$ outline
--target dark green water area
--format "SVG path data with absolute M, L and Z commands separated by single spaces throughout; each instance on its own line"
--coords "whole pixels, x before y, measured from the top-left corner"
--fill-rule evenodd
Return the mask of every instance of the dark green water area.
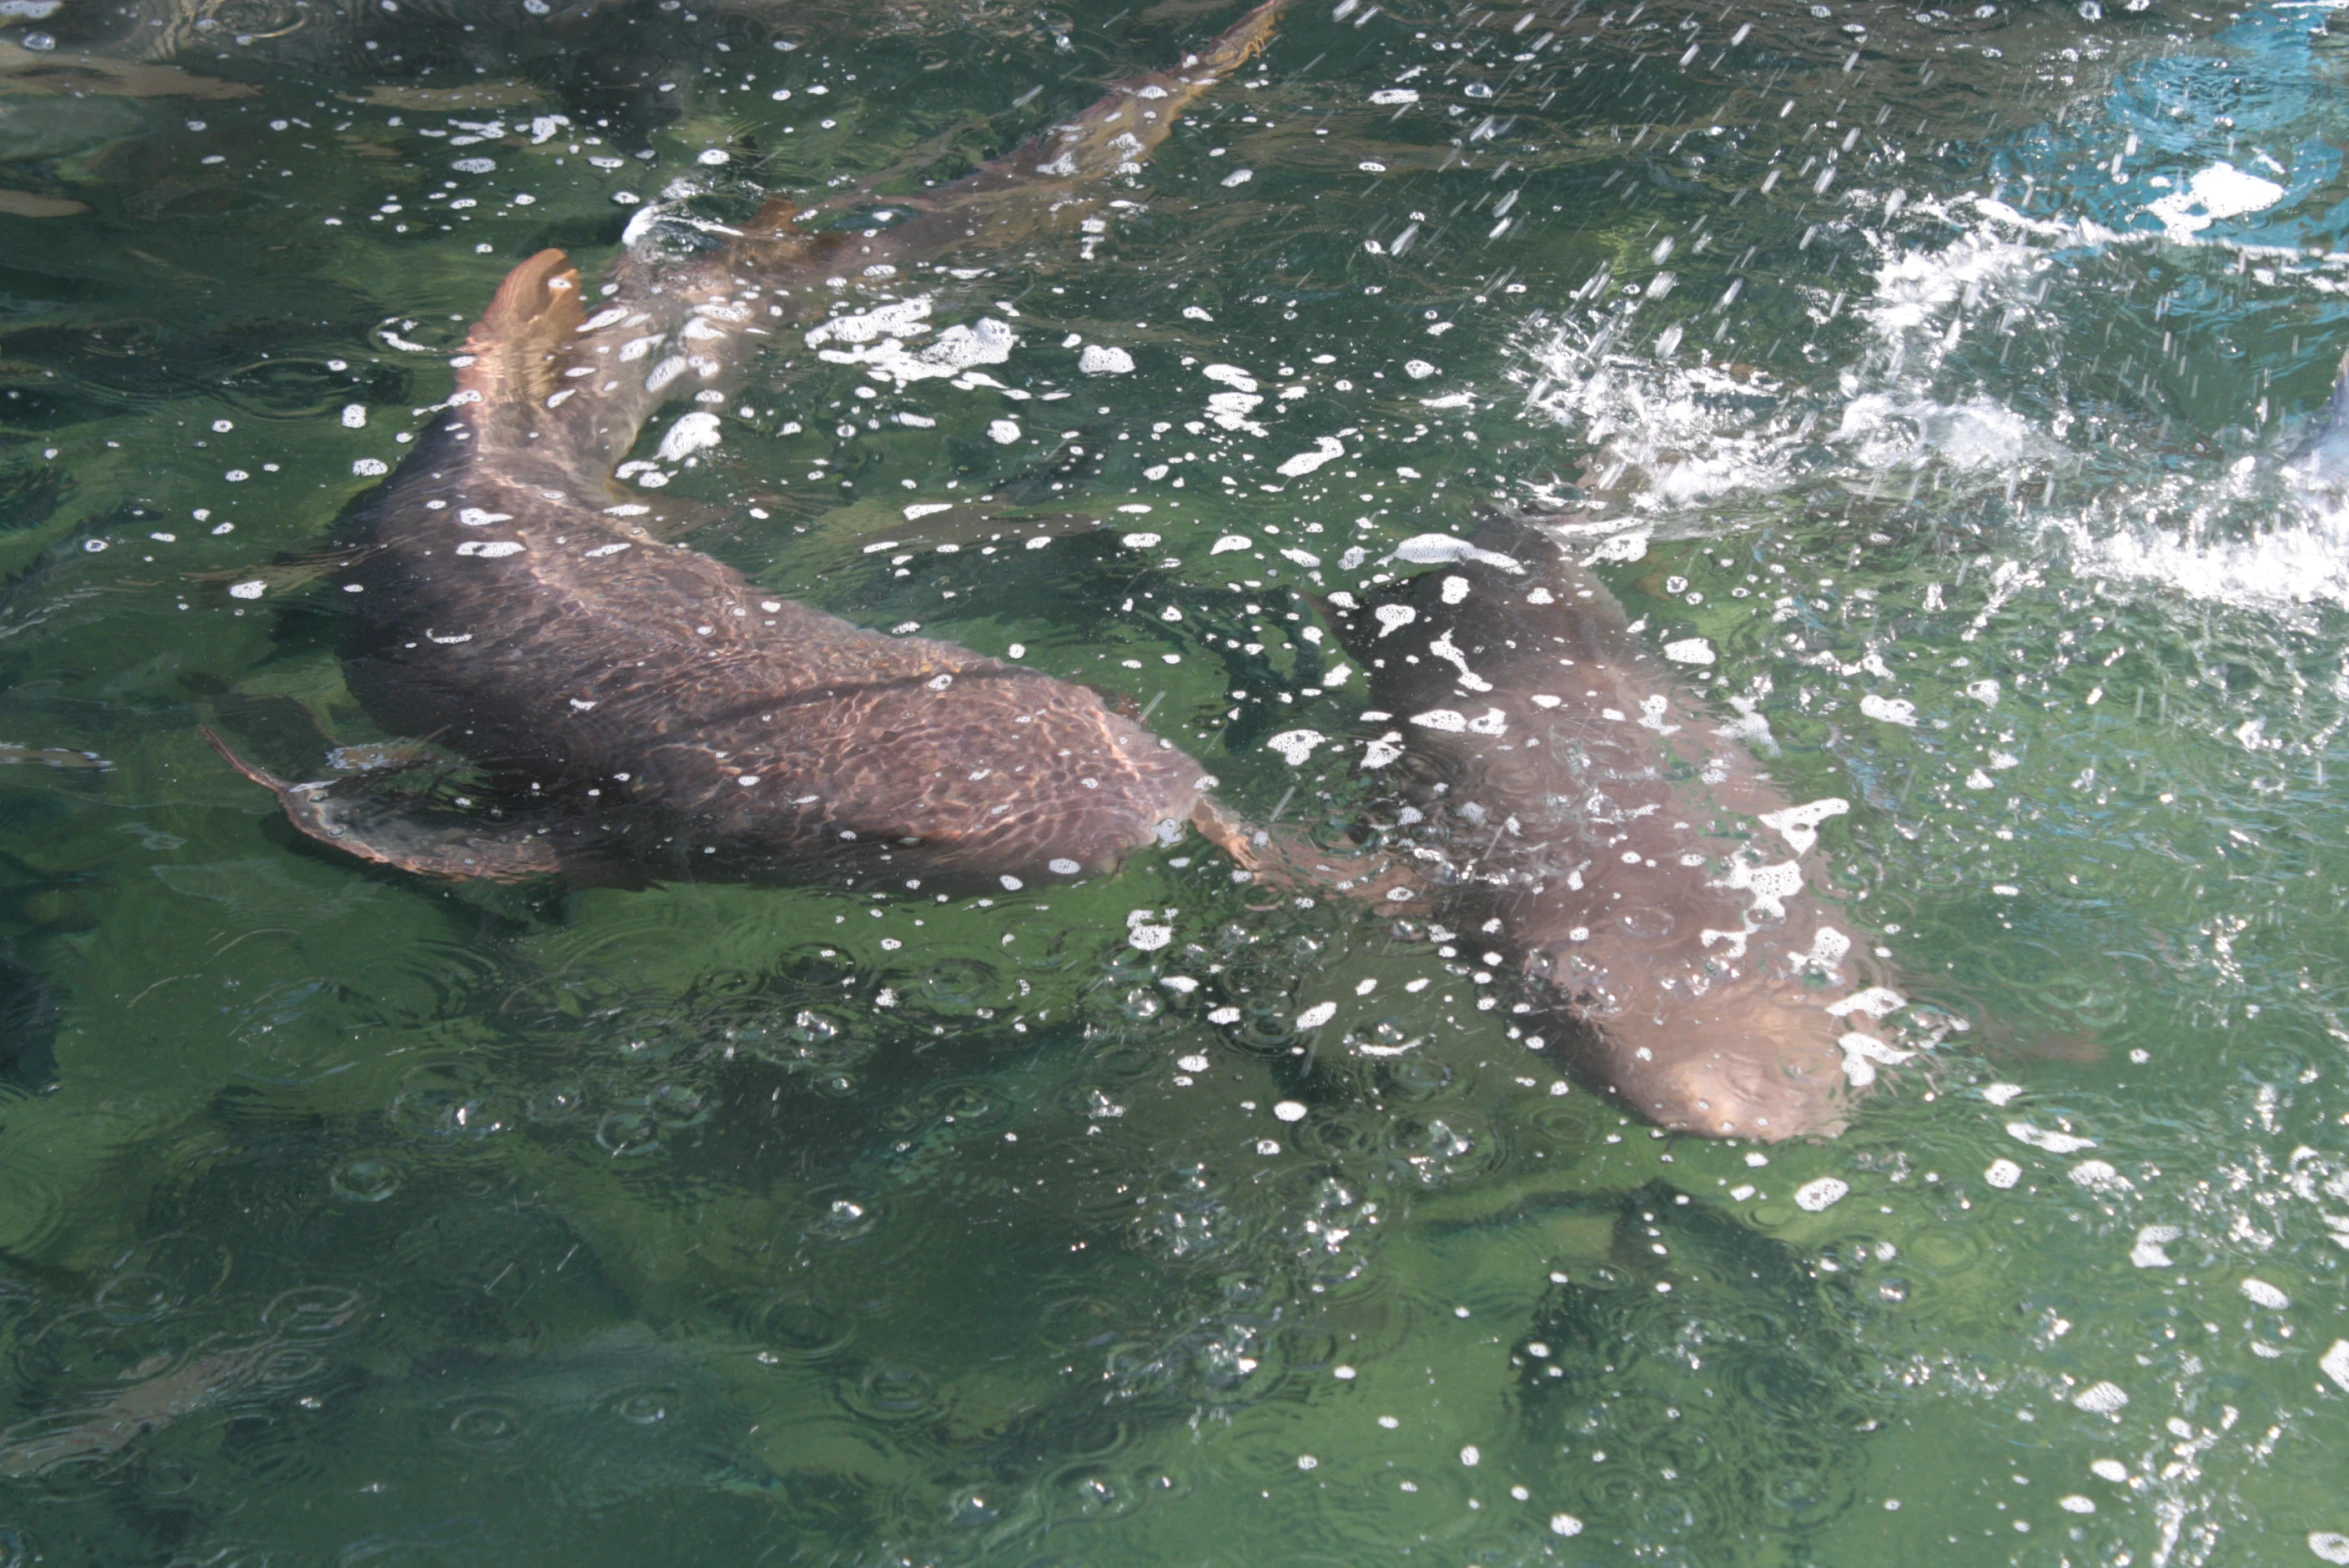
M 2349 510 L 2291 474 L 2349 344 L 2349 61 L 2322 4 L 1978 4 L 1299 1 L 1272 44 L 1100 197 L 994 247 L 833 286 L 832 316 L 779 327 L 698 448 L 656 420 L 623 484 L 703 508 L 691 545 L 858 624 L 941 637 L 1109 691 L 1215 773 L 1234 808 L 1349 849 L 1391 815 L 1364 678 L 1323 630 L 1320 595 L 1371 586 L 1413 535 L 1472 532 L 1479 507 L 1560 512 L 1647 642 L 1746 735 L 1793 800 L 1841 800 L 1818 845 L 1920 1024 L 1836 1137 L 1759 1147 L 1659 1135 L 1531 1049 L 1479 935 L 1258 883 L 1194 838 L 1078 884 L 954 897 L 673 882 L 642 890 L 446 885 L 313 846 L 201 742 L 210 724 L 291 777 L 330 777 L 329 747 L 386 742 L 342 685 L 337 592 L 297 568 L 450 396 L 465 331 L 514 262 L 560 245 L 595 276 L 641 212 L 870 192 L 847 224 L 972 169 L 1230 24 L 1231 5 L 737 0 L 0 0 L 0 1564 L 1704 1565 L 2349 1563 L 2349 921 Z

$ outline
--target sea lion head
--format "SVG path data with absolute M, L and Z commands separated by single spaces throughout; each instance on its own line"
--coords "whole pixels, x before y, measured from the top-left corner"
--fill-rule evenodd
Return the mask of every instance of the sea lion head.
M 1848 1086 L 1832 1020 L 1818 1007 L 1759 988 L 1710 1008 L 1672 1008 L 1647 1017 L 1623 1011 L 1596 1021 L 1582 1052 L 1589 1071 L 1638 1115 L 1665 1129 L 1705 1136 L 1774 1142 L 1801 1136 L 1834 1136 L 1846 1124 Z

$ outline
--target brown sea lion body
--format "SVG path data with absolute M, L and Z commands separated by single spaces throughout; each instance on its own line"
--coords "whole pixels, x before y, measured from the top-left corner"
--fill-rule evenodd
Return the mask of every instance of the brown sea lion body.
M 1429 870 L 1447 917 L 1505 952 L 1549 1009 L 1565 1052 L 1649 1121 L 1682 1131 L 1775 1139 L 1839 1128 L 1847 1089 L 1897 1053 L 1849 1038 L 1895 999 L 1862 974 L 1859 939 L 1825 891 L 1823 867 L 1805 859 L 1818 821 L 1845 809 L 1839 800 L 1799 807 L 1763 773 L 1749 750 L 1639 643 L 1608 590 L 1535 523 L 1494 522 L 1471 545 L 1438 537 L 1416 542 L 1420 559 L 1451 557 L 1375 605 L 1338 608 L 1350 644 L 1372 669 L 1374 700 L 1396 723 L 1387 740 L 1422 823 L 1406 829 L 1406 851 Z
M 925 638 L 889 637 L 761 590 L 715 558 L 651 538 L 616 491 L 586 488 L 557 428 L 501 429 L 501 405 L 484 399 L 441 417 L 401 472 L 352 521 L 350 541 L 368 552 L 347 578 L 357 592 L 345 647 L 345 677 L 375 720 L 401 733 L 427 735 L 563 804 L 572 861 L 614 857 L 694 875 L 706 850 L 734 877 L 798 880 L 846 871 L 1029 877 L 1100 870 L 1189 817 L 1197 801 L 1198 765 L 1113 712 L 1091 690 Z M 516 270 L 482 324 L 489 353 L 540 341 L 547 322 L 576 342 L 576 282 L 553 253 Z
M 912 217 L 883 231 L 806 233 L 779 204 L 698 256 L 624 255 L 594 301 L 560 251 L 543 252 L 513 270 L 468 339 L 454 396 L 398 470 L 345 517 L 348 684 L 378 723 L 458 751 L 538 806 L 526 821 L 420 827 L 334 785 L 290 785 L 238 763 L 277 791 L 296 827 L 365 858 L 436 875 L 631 880 L 671 874 L 757 880 L 1028 881 L 1097 872 L 1192 821 L 1227 839 L 1194 761 L 1124 718 L 1088 689 L 930 639 L 888 637 L 759 589 L 721 561 L 660 539 L 642 521 L 652 509 L 611 478 L 650 415 L 673 398 L 723 388 L 762 335 L 821 313 L 838 275 L 882 275 L 901 262 L 1001 243 L 1092 210 L 1103 178 L 1136 170 L 1185 108 L 1268 38 L 1281 0 L 1270 0 L 1179 70 L 1129 80 L 1076 120 L 906 207 Z

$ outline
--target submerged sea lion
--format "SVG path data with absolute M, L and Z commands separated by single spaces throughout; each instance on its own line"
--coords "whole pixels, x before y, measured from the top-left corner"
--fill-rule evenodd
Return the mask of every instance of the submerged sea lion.
M 541 803 L 524 820 L 421 815 L 358 784 L 288 784 L 221 752 L 272 790 L 301 831 L 366 859 L 443 876 L 628 881 L 680 874 L 774 881 L 1023 883 L 1100 871 L 1193 823 L 1246 862 L 1252 846 L 1203 794 L 1198 764 L 1075 685 L 926 639 L 886 637 L 771 594 L 707 555 L 656 540 L 610 475 L 654 410 L 679 392 L 720 382 L 764 324 L 801 319 L 823 278 L 1007 239 L 1091 204 L 1085 186 L 1146 156 L 1184 108 L 1263 43 L 1280 0 L 1272 0 L 1180 71 L 1129 81 L 1073 123 L 915 204 L 911 220 L 880 232 L 809 234 L 772 206 L 721 248 L 679 260 L 629 253 L 592 311 L 562 253 L 546 251 L 513 270 L 469 339 L 455 397 L 399 471 L 346 517 L 349 686 L 382 725 L 446 744 Z M 1385 706 L 1411 716 L 1408 767 L 1428 831 L 1414 847 L 1447 913 L 1493 933 L 1553 1001 L 1584 1068 L 1661 1126 L 1774 1139 L 1837 1126 L 1842 1088 L 1891 1054 L 1841 1022 L 1878 993 L 1828 1003 L 1850 949 L 1795 866 L 1755 858 L 1756 822 L 1804 847 L 1827 803 L 1794 808 L 1633 639 L 1605 591 L 1533 527 L 1498 524 L 1480 547 L 1447 540 L 1450 569 L 1425 574 L 1383 604 L 1344 612 Z
M 1772 1140 L 1839 1129 L 1847 1088 L 1873 1079 L 1873 1063 L 1906 1057 L 1854 1026 L 1901 1003 L 1858 970 L 1854 939 L 1801 860 L 1823 819 L 1848 809 L 1841 799 L 1797 805 L 1765 776 L 1733 730 L 1699 705 L 1632 633 L 1611 593 L 1535 522 L 1500 520 L 1471 543 L 1430 535 L 1404 545 L 1405 558 L 1442 562 L 1374 604 L 1334 603 L 1342 633 L 1372 673 L 1374 700 L 1400 720 L 1383 742 L 1422 821 L 1404 851 L 1434 868 L 1446 912 L 1504 949 L 1552 1010 L 1565 1052 L 1647 1119 L 1674 1130 Z
M 728 377 L 746 341 L 822 307 L 824 279 L 1014 237 L 1044 219 L 1069 221 L 1091 204 L 1081 188 L 1137 166 L 1185 109 L 1268 38 L 1281 0 L 1268 0 L 1182 69 L 1129 80 L 1073 122 L 917 202 L 910 220 L 877 233 L 806 233 L 775 203 L 721 248 L 685 260 L 625 255 L 603 300 L 590 305 L 563 253 L 547 250 L 513 269 L 468 340 L 453 400 L 395 474 L 348 513 L 346 680 L 374 719 L 397 732 L 431 736 L 545 803 L 525 822 L 425 822 L 343 785 L 285 783 L 222 753 L 277 793 L 295 826 L 354 855 L 428 874 L 506 878 L 560 872 L 578 880 L 644 880 L 663 873 L 765 880 L 1024 882 L 1097 872 L 1191 822 L 1245 853 L 1208 800 L 1197 763 L 1114 712 L 1091 690 L 929 639 L 887 637 L 758 589 L 728 565 L 653 537 L 611 474 L 660 404 Z

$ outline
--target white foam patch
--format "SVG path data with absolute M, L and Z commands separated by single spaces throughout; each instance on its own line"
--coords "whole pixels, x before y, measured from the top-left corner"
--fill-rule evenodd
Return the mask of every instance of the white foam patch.
M 1862 714 L 1882 722 L 1905 727 L 1915 727 L 1918 722 L 1915 704 L 1907 699 L 1889 698 L 1873 693 L 1862 695 L 1858 705 Z
M 1786 919 L 1784 901 L 1799 894 L 1805 884 L 1798 861 L 1791 860 L 1777 865 L 1757 866 L 1741 862 L 1733 866 L 1728 877 L 1721 882 L 1709 885 L 1750 892 L 1751 909 L 1765 913 L 1773 920 Z
M 1708 640 L 1702 637 L 1692 637 L 1668 643 L 1663 648 L 1664 655 L 1670 662 L 1699 666 L 1708 666 L 1716 662 L 1716 654 Z
M 681 415 L 664 435 L 658 450 L 659 457 L 666 462 L 678 462 L 696 452 L 719 445 L 722 439 L 719 418 L 715 413 L 697 410 Z
M 2140 1226 L 2132 1243 L 2130 1257 L 2132 1265 L 2139 1268 L 2167 1268 L 2175 1265 L 2166 1250 L 2167 1244 L 2182 1239 L 2185 1233 L 2181 1227 L 2165 1224 Z
M 1291 767 L 1300 766 L 1309 759 L 1315 748 L 1328 738 L 1320 732 L 1307 727 L 1283 732 L 1268 738 L 1266 746 L 1281 755 Z
M 2077 1409 L 2094 1414 L 2115 1414 L 2130 1403 L 2129 1395 L 2117 1385 L 2108 1381 L 2101 1381 L 2091 1385 L 2073 1397 L 2072 1403 Z
M 1858 1031 L 1845 1033 L 1837 1043 L 1843 1054 L 1842 1068 L 1848 1081 L 1856 1087 L 1864 1087 L 1874 1082 L 1877 1076 L 1875 1064 L 1897 1065 L 1913 1058 L 1916 1052 L 1893 1049 L 1875 1037 Z
M 2349 604 L 2349 494 L 2271 456 L 2242 458 L 2223 476 L 2201 471 L 2149 477 L 2133 485 L 2100 489 L 2074 512 L 2047 521 L 2044 538 L 2065 545 L 2079 574 L 2153 583 L 2187 597 L 2255 609 L 2307 603 Z M 2152 244 L 2222 245 L 2271 264 L 2290 253 L 2232 244 L 2204 231 L 2275 206 L 2289 194 L 2285 186 L 2218 161 L 2144 209 L 2163 229 L 2121 233 L 2084 219 L 2034 219 L 1992 198 L 1971 200 L 1983 226 L 1941 252 L 1935 262 L 1912 257 L 1879 272 L 1879 301 L 1863 309 L 1881 333 L 1901 334 L 1931 356 L 1971 289 L 1978 295 L 2003 294 L 2008 308 L 2030 309 L 2021 287 L 2060 262 L 2051 252 Z M 1955 464 L 1968 452 L 1987 450 L 1985 473 L 2003 464 L 1997 445 L 2021 431 L 2041 454 L 2058 450 L 2007 412 L 1968 402 L 1964 420 L 1934 434 Z M 1845 419 L 1860 450 L 1882 454 L 1885 442 L 1905 439 L 1898 426 L 1915 411 L 1855 405 Z M 1967 694 L 1995 705 L 1997 687 L 1979 682 Z M 2339 285 L 2310 273 L 2302 281 L 2326 293 Z M 2023 245 L 2001 235 L 2022 236 L 2039 244 Z
M 2151 202 L 2146 210 L 2162 223 L 2165 235 L 2174 242 L 2187 243 L 2215 223 L 2261 211 L 2278 203 L 2287 193 L 2286 186 L 2245 172 L 2222 160 L 2188 178 L 2186 188 L 2175 190 Z
M 805 333 L 806 344 L 812 348 L 821 348 L 831 343 L 866 344 L 890 338 L 900 339 L 929 332 L 928 319 L 934 310 L 933 301 L 925 296 L 883 305 L 867 312 L 848 313 L 830 318 Z
M 1848 813 L 1849 801 L 1839 797 L 1827 797 L 1764 814 L 1757 819 L 1765 826 L 1777 831 L 1793 848 L 1797 856 L 1807 853 L 1817 842 L 1817 828 L 1828 819 Z M 1900 1005 L 1896 996 L 1893 1005 Z M 1850 1005 L 1862 1005 L 1855 1000 Z
M 1438 534 L 1420 534 L 1398 544 L 1389 558 L 1419 565 L 1449 564 L 1465 561 L 1493 566 L 1513 575 L 1522 575 L 1526 569 L 1523 564 L 1508 555 L 1484 549 L 1450 535 Z
M 806 342 L 827 363 L 866 366 L 871 376 L 903 386 L 917 381 L 952 378 L 979 366 L 1005 363 L 1020 340 L 1009 324 L 986 317 L 971 325 L 952 325 L 919 350 L 908 349 L 906 339 L 928 333 L 932 302 L 923 297 L 882 305 L 870 311 L 833 317 L 806 332 Z
M 2122 1196 L 2134 1191 L 2134 1185 L 2109 1162 L 2101 1160 L 2086 1160 L 2073 1167 L 2067 1174 L 2072 1183 L 2088 1191 L 2107 1196 Z
M 1858 1011 L 1879 1020 L 1906 1006 L 1906 1000 L 1901 994 L 1887 987 L 1875 986 L 1847 996 L 1829 1005 L 1825 1009 L 1830 1016 L 1841 1018 Z
M 1346 454 L 1343 444 L 1336 437 L 1317 437 L 1316 451 L 1294 455 L 1279 465 L 1278 472 L 1287 477 L 1299 477 L 1312 473 L 1329 462 Z
M 2240 1282 L 2239 1289 L 2242 1295 L 2257 1305 L 2279 1311 L 2289 1309 L 2291 1302 L 2289 1295 L 2278 1287 L 2255 1277 L 2247 1277 Z
M 1835 1177 L 1829 1176 L 1818 1178 L 1802 1186 L 1793 1196 L 1798 1207 L 1811 1212 L 1823 1211 L 1842 1199 L 1850 1190 L 1847 1182 Z
M 2095 1140 L 2059 1131 L 2042 1129 L 2028 1122 L 2011 1122 L 2006 1125 L 2006 1133 L 2020 1141 L 2056 1154 L 2069 1154 L 2096 1147 Z

